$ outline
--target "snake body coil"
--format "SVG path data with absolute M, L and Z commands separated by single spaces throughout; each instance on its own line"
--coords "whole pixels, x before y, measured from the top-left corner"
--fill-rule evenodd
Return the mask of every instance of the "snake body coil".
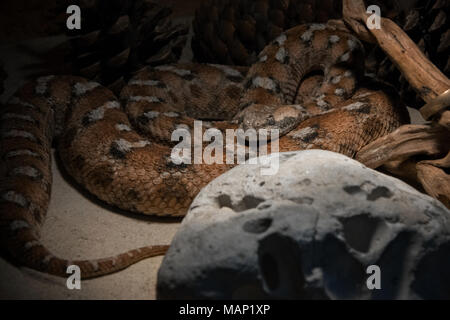
M 83 278 L 90 278 L 117 271 L 145 258 L 166 252 L 166 246 L 152 246 L 130 251 L 114 257 L 96 260 L 70 261 L 53 256 L 39 241 L 39 232 L 49 204 L 51 185 L 51 145 L 56 140 L 60 156 L 67 172 L 80 184 L 103 201 L 123 209 L 147 214 L 178 216 L 184 215 L 193 199 L 203 186 L 233 166 L 226 164 L 175 164 L 170 157 L 172 148 L 171 133 L 178 128 L 192 129 L 195 118 L 204 120 L 206 126 L 221 130 L 241 128 L 280 129 L 279 152 L 316 148 L 338 152 L 353 157 L 359 149 L 408 121 L 408 116 L 394 96 L 362 79 L 364 56 L 361 43 L 346 31 L 331 25 L 312 24 L 300 26 L 286 31 L 262 51 L 257 62 L 250 69 L 217 65 L 181 64 L 145 69 L 133 78 L 123 90 L 119 101 L 109 90 L 94 82 L 71 76 L 42 77 L 22 87 L 3 109 L 1 114 L 0 165 L 0 213 L 1 244 L 21 265 L 54 275 L 66 276 L 67 266 L 73 264 L 80 266 Z

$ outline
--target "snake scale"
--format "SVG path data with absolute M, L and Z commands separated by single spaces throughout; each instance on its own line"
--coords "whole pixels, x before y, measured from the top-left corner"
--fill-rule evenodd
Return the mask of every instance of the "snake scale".
M 286 31 L 266 47 L 259 55 L 259 61 L 249 68 L 189 63 L 142 69 L 123 89 L 119 101 L 111 91 L 95 82 L 72 76 L 47 76 L 25 84 L 2 109 L 0 147 L 0 212 L 1 246 L 19 264 L 42 272 L 65 277 L 67 265 L 76 264 L 81 268 L 83 278 L 91 278 L 117 271 L 145 258 L 165 253 L 167 246 L 151 246 L 129 251 L 114 257 L 95 260 L 71 261 L 55 257 L 41 244 L 39 234 L 49 203 L 51 187 L 51 147 L 55 141 L 66 171 L 81 185 L 101 200 L 123 209 L 146 214 L 166 216 L 181 216 L 185 214 L 192 200 L 203 186 L 233 166 L 229 164 L 175 164 L 170 157 L 175 142 L 171 142 L 171 134 L 177 127 L 191 130 L 195 119 L 203 119 L 205 126 L 224 130 L 228 128 L 276 128 L 280 129 L 279 152 L 318 148 L 337 152 L 353 157 L 358 150 L 370 142 L 392 131 L 409 120 L 406 110 L 393 94 L 363 77 L 364 50 L 361 43 L 340 25 L 331 23 L 302 25 Z

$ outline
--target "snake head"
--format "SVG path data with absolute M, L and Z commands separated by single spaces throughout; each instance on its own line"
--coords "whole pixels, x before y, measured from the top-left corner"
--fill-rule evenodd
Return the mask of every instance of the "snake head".
M 309 117 L 307 112 L 301 105 L 293 105 L 271 106 L 260 104 L 253 104 L 243 110 L 238 115 L 239 123 L 239 127 L 245 131 L 252 129 L 259 131 L 260 129 L 271 130 L 278 130 L 280 136 L 284 135 L 293 129 L 302 121 Z

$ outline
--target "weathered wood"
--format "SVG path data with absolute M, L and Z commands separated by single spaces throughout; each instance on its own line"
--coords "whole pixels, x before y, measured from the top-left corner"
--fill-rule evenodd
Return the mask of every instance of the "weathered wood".
M 444 92 L 450 88 L 450 81 L 434 64 L 430 62 L 417 46 L 402 29 L 389 19 L 381 17 L 381 29 L 369 29 L 367 26 L 367 20 L 370 15 L 366 13 L 366 6 L 362 0 L 344 0 L 343 5 L 343 14 L 344 20 L 362 40 L 379 43 L 378 44 L 402 73 L 410 84 L 420 95 L 425 102 L 430 102 Z
M 450 130 L 450 111 L 446 111 L 442 114 L 441 118 L 438 123 L 439 125 L 447 128 L 447 130 Z
M 371 168 L 376 168 L 388 162 L 395 160 L 405 160 L 411 157 L 419 155 L 428 156 L 438 156 L 442 154 L 444 145 L 449 143 L 450 137 L 448 131 L 444 128 L 439 126 L 419 125 L 405 125 L 390 134 L 380 138 L 361 149 L 356 155 L 356 159 Z
M 381 29 L 369 29 L 367 25 L 369 14 L 366 13 L 366 7 L 363 0 L 343 0 L 343 16 L 346 23 L 358 36 L 362 40 L 378 44 L 402 73 L 411 85 L 427 103 L 420 111 L 424 118 L 433 120 L 433 124 L 403 126 L 392 133 L 377 140 L 363 148 L 356 156 L 357 160 L 372 168 L 381 168 L 415 186 L 421 186 L 425 192 L 437 199 L 450 209 L 450 176 L 447 172 L 450 166 L 450 80 L 435 66 L 430 62 L 406 33 L 393 22 L 386 18 L 381 18 Z
M 426 192 L 431 196 L 441 201 L 445 205 L 450 209 L 450 176 L 446 174 L 445 169 L 450 167 L 450 153 L 445 158 L 440 160 L 434 161 L 424 161 L 418 162 L 416 166 L 417 170 L 417 177 Z
M 442 112 L 449 106 L 450 106 L 450 89 L 449 89 L 435 99 L 428 103 L 420 109 L 420 111 L 423 117 L 427 120 L 429 120 L 432 116 Z

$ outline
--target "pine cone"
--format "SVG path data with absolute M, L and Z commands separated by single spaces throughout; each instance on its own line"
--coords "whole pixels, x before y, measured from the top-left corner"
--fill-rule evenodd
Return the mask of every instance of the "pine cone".
M 203 62 L 242 65 L 250 65 L 256 61 L 257 54 L 272 40 L 283 31 L 303 23 L 314 22 L 325 22 L 330 19 L 335 19 L 341 17 L 342 11 L 342 5 L 340 0 L 209 0 L 203 2 L 196 12 L 193 24 L 195 36 L 192 41 L 192 46 L 196 61 Z
M 450 76 L 450 0 L 442 0 L 412 1 L 407 4 L 401 0 L 393 1 L 384 0 L 383 2 L 392 4 L 390 10 L 381 12 L 388 12 L 387 16 L 395 21 L 409 36 L 414 41 L 430 60 L 448 77 Z M 377 48 L 371 53 L 368 68 L 380 78 L 393 84 L 398 90 L 405 102 L 412 107 L 419 108 L 423 105 L 423 101 L 414 91 L 406 80 L 392 63 L 380 49 Z
M 117 92 L 121 88 L 134 72 L 144 65 L 156 65 L 174 62 L 179 59 L 186 40 L 189 28 L 185 25 L 173 25 L 170 21 L 172 10 L 168 8 L 147 0 L 80 0 L 71 2 L 80 6 L 82 14 L 82 26 L 81 30 L 68 31 L 71 47 L 69 59 L 71 66 L 72 73 L 96 80 Z

